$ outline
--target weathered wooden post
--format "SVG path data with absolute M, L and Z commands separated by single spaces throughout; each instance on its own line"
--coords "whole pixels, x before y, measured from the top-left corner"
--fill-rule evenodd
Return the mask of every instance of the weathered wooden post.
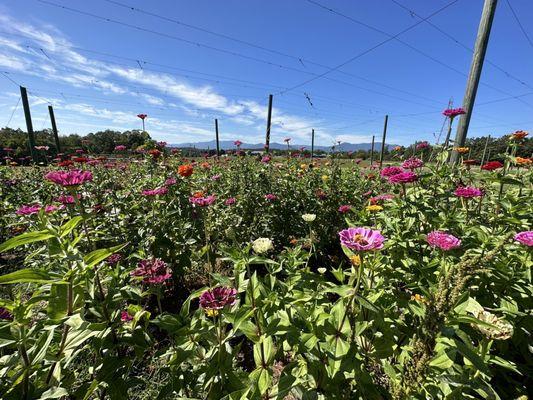
M 31 117 L 30 108 L 27 93 L 27 91 L 25 87 L 20 86 L 20 90 L 23 106 L 25 117 L 28 135 L 29 140 L 30 152 L 34 163 L 37 163 L 37 155 L 35 147 L 36 144 Z
M 271 127 L 272 107 L 273 95 L 271 94 L 270 93 L 269 98 L 268 110 L 267 119 L 266 139 L 265 142 L 265 150 L 268 154 L 269 153 L 270 135 L 271 131 Z
M 54 138 L 55 143 L 57 151 L 57 153 L 61 153 L 57 127 L 55 119 L 54 111 L 52 105 L 49 105 L 48 107 Z
M 372 138 L 371 150 L 370 165 L 371 166 L 373 165 L 374 153 L 375 139 L 375 135 L 373 135 Z
M 467 135 L 469 125 L 472 114 L 485 56 L 488 45 L 490 33 L 494 17 L 497 4 L 497 0 L 485 0 L 476 41 L 469 75 L 465 94 L 463 102 L 463 106 L 466 112 L 460 119 L 457 130 L 456 137 L 454 143 L 454 147 L 464 147 Z M 451 155 L 450 160 L 451 165 L 457 163 L 459 157 L 459 153 L 454 150 Z
M 489 134 L 486 140 L 482 155 L 480 166 L 482 166 L 484 163 L 486 153 L 489 142 L 491 138 L 491 137 Z
M 215 119 L 215 124 L 216 142 L 216 152 L 218 158 L 220 155 L 219 137 L 219 130 L 218 123 L 218 119 Z
M 313 159 L 314 155 L 314 144 L 315 132 L 313 128 L 312 130 L 311 147 L 311 159 Z
M 383 162 L 385 146 L 386 137 L 388 122 L 388 115 L 385 116 L 384 125 L 382 139 L 380 156 L 379 165 L 380 170 L 381 170 Z

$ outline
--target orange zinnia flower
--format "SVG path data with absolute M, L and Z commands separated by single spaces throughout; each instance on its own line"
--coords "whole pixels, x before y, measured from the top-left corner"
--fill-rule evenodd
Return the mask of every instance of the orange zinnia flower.
M 459 153 L 462 154 L 468 153 L 469 149 L 468 147 L 458 147 L 454 149 Z
M 533 163 L 533 161 L 532 160 L 528 158 L 516 157 L 515 162 L 519 165 L 529 165 Z
M 188 177 L 192 175 L 193 173 L 193 168 L 191 165 L 187 164 L 179 166 L 178 170 L 178 174 L 183 177 Z
M 203 191 L 198 191 L 194 193 L 193 193 L 192 197 L 197 198 L 205 197 L 203 196 L 205 195 Z
M 519 140 L 525 138 L 527 135 L 528 137 L 528 132 L 521 130 L 519 130 L 510 135 L 512 139 L 517 139 Z

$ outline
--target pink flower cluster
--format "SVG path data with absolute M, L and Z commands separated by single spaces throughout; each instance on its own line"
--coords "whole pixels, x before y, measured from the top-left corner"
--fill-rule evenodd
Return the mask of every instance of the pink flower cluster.
M 165 262 L 158 258 L 149 259 L 141 260 L 137 265 L 136 269 L 131 272 L 131 276 L 142 277 L 142 282 L 146 284 L 160 284 L 171 278 L 172 274 L 170 269 Z
M 464 186 L 460 187 L 457 187 L 454 193 L 457 197 L 470 198 L 479 197 L 483 196 L 483 190 L 479 188 L 468 186 Z
M 398 174 L 393 175 L 388 178 L 389 182 L 397 184 L 402 184 L 407 183 L 414 182 L 418 179 L 418 175 L 411 171 L 405 171 Z
M 533 231 L 524 231 L 516 234 L 514 237 L 515 240 L 529 247 L 533 247 Z
M 389 177 L 403 172 L 403 170 L 401 167 L 397 166 L 390 166 L 382 169 L 380 173 L 381 177 Z
M 427 241 L 429 245 L 433 247 L 437 247 L 443 250 L 448 251 L 460 247 L 461 244 L 461 240 L 454 236 L 450 234 L 440 231 L 431 231 L 427 236 Z
M 154 196 L 164 195 L 168 193 L 168 189 L 165 187 L 160 187 L 162 188 L 158 188 L 151 190 L 143 190 L 141 195 L 149 197 Z
M 93 180 L 93 176 L 90 171 L 76 170 L 71 170 L 67 171 L 51 171 L 45 175 L 45 179 L 55 183 L 63 186 L 70 187 L 78 186 L 86 182 L 89 182 Z
M 341 205 L 338 210 L 340 213 L 344 214 L 349 212 L 352 208 L 352 206 L 350 205 Z
M 217 287 L 212 289 L 206 290 L 200 297 L 199 304 L 202 309 L 207 310 L 220 310 L 227 306 L 231 306 L 235 304 L 236 300 L 237 290 L 233 288 L 227 287 Z
M 457 108 L 450 108 L 443 111 L 443 115 L 451 119 L 455 118 L 456 116 L 465 114 L 467 112 L 461 107 Z
M 39 205 L 35 204 L 36 205 L 25 205 L 19 208 L 16 212 L 17 215 L 30 215 L 39 213 L 39 212 L 44 208 Z M 53 205 L 48 205 L 44 207 L 45 214 L 46 213 L 50 213 L 60 209 L 60 207 Z
M 424 163 L 421 159 L 414 157 L 412 157 L 403 162 L 402 167 L 402 168 L 410 170 L 415 170 L 413 169 L 421 168 L 424 164 Z
M 384 236 L 377 230 L 373 230 L 368 228 L 358 227 L 356 228 L 352 227 L 343 230 L 339 232 L 340 241 L 342 245 L 352 250 L 361 251 L 367 251 L 381 249 L 385 240 Z
M 278 197 L 274 194 L 269 193 L 264 196 L 266 200 L 272 202 L 278 199 Z
M 425 141 L 418 143 L 416 146 L 416 150 L 422 150 L 430 147 L 429 143 L 426 141 Z
M 196 206 L 203 207 L 208 206 L 214 203 L 216 199 L 217 198 L 213 195 L 208 195 L 210 196 L 202 197 L 192 197 L 194 196 L 189 197 L 189 202 L 194 205 Z

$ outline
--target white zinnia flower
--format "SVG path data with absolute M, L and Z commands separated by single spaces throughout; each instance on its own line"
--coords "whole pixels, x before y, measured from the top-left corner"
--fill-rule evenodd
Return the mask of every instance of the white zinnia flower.
M 262 254 L 267 252 L 272 249 L 273 249 L 273 243 L 271 239 L 267 238 L 258 238 L 252 242 L 252 246 L 254 251 L 258 254 Z
M 305 222 L 313 222 L 316 218 L 316 214 L 304 214 L 303 213 L 302 218 Z

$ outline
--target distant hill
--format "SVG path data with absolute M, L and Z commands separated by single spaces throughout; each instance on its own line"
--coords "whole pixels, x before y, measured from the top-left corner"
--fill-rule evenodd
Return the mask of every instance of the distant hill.
M 173 144 L 169 144 L 168 147 L 181 148 L 195 148 L 200 150 L 216 149 L 216 140 L 210 141 Z M 341 151 L 345 152 L 362 150 L 367 151 L 371 149 L 371 143 L 342 143 L 334 148 L 337 151 Z M 263 149 L 263 143 L 242 143 L 241 149 L 259 150 Z M 231 150 L 236 148 L 233 141 L 220 141 L 220 150 Z M 287 150 L 287 144 L 273 142 L 269 144 L 271 149 L 282 150 Z M 326 152 L 330 152 L 332 148 L 331 146 L 315 146 L 315 150 L 321 150 Z M 297 149 L 304 147 L 308 150 L 310 150 L 310 145 L 291 144 L 291 149 Z M 381 147 L 381 143 L 375 143 L 375 150 L 378 151 Z M 395 146 L 394 144 L 386 144 L 387 148 L 391 148 Z

